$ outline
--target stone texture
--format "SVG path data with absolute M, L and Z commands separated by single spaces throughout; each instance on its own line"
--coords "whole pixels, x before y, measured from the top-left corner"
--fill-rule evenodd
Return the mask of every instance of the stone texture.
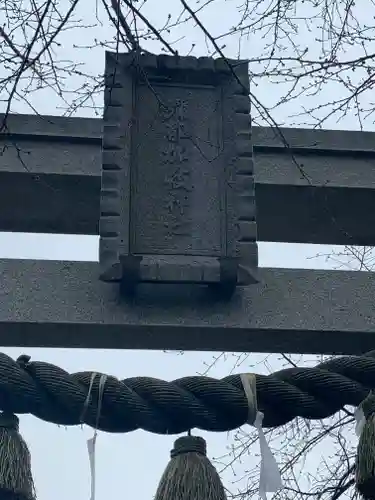
M 215 300 L 205 287 L 165 285 L 140 285 L 138 295 L 131 303 L 119 300 L 117 284 L 105 283 L 98 280 L 98 263 L 19 260 L 0 260 L 0 341 L 2 346 L 125 349 L 167 349 L 251 352 L 272 352 L 338 354 L 361 354 L 374 348 L 375 319 L 374 312 L 375 281 L 371 273 L 350 271 L 326 271 L 278 269 L 259 269 L 260 284 L 237 290 L 230 302 Z
M 368 132 L 292 129 L 281 129 L 291 149 L 284 146 L 277 132 L 270 128 L 253 127 L 254 159 L 258 241 L 262 241 L 375 246 L 375 188 L 375 170 L 373 166 L 375 158 L 375 134 Z M 8 115 L 9 134 L 0 134 L 0 231 L 76 234 L 98 234 L 100 209 L 102 120 L 80 118 L 44 117 L 32 115 Z M 253 168 L 252 164 L 245 158 L 238 161 L 238 172 Z M 109 154 L 108 163 L 118 162 L 118 150 Z M 301 168 L 307 175 L 302 177 Z
M 219 59 L 106 53 L 104 128 L 103 126 L 103 157 L 100 228 L 100 256 L 101 278 L 106 281 L 130 280 L 143 281 L 219 284 L 227 280 L 242 286 L 255 283 L 258 260 L 256 237 L 255 191 L 250 122 L 250 103 L 248 95 L 248 64 L 242 61 L 231 61 L 231 66 Z

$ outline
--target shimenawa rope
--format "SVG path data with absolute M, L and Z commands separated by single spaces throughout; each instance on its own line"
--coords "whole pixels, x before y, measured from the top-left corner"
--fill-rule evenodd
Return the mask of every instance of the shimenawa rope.
M 186 377 L 169 382 L 149 377 L 136 377 L 120 380 L 107 375 L 99 422 L 97 426 L 98 430 L 116 433 L 124 433 L 140 429 L 159 434 L 179 434 L 194 428 L 217 432 L 223 432 L 237 428 L 248 422 L 248 402 L 244 392 L 240 375 L 231 375 L 220 380 L 207 377 Z M 255 375 L 258 410 L 264 414 L 263 427 L 278 427 L 298 416 L 309 419 L 322 419 L 332 415 L 346 405 L 358 406 L 368 394 L 370 388 L 375 388 L 375 359 L 373 352 L 365 356 L 353 356 L 339 357 L 320 364 L 313 368 L 293 368 L 281 370 L 269 375 Z M 15 361 L 7 355 L 0 353 L 0 410 L 18 414 L 30 413 L 43 420 L 66 426 L 82 424 L 82 411 L 91 382 L 92 372 L 69 373 L 52 364 L 30 360 L 28 356 L 22 355 Z M 92 398 L 85 411 L 83 423 L 95 428 L 98 412 L 99 377 L 96 377 L 92 387 Z
M 279 426 L 298 415 L 314 419 L 331 415 L 346 404 L 360 406 L 364 421 L 359 444 L 357 462 L 357 488 L 367 500 L 374 500 L 375 470 L 375 443 L 374 398 L 370 389 L 375 388 L 375 361 L 373 352 L 363 356 L 351 356 L 336 358 L 320 364 L 314 368 L 291 368 L 266 376 L 244 374 L 217 380 L 206 377 L 187 377 L 170 382 L 146 377 L 129 378 L 122 381 L 110 376 L 91 372 L 69 373 L 51 363 L 33 362 L 25 354 L 15 361 L 0 352 L 0 408 L 3 412 L 0 419 L 0 495 L 8 500 L 34 500 L 29 451 L 18 432 L 18 419 L 14 413 L 32 413 L 40 418 L 66 426 L 85 423 L 95 428 L 90 457 L 93 465 L 97 429 L 113 432 L 127 432 L 140 428 L 158 433 L 173 434 L 196 428 L 218 431 L 233 429 L 247 422 L 257 426 L 262 444 L 262 419 L 267 426 Z M 173 497 L 182 500 L 226 500 L 225 490 L 216 471 L 206 456 L 206 444 L 202 438 L 189 435 L 177 440 L 171 454 L 171 461 L 164 474 L 158 489 L 156 500 L 169 500 Z M 274 478 L 280 481 L 273 490 L 264 478 L 264 448 L 262 453 L 263 481 L 260 492 L 264 498 L 267 491 L 274 491 L 282 484 L 275 462 Z M 92 465 L 92 500 L 95 495 L 95 471 Z

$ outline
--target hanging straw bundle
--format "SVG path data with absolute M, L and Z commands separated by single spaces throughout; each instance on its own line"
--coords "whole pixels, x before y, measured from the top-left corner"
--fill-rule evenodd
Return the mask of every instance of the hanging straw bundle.
M 356 481 L 357 489 L 365 500 L 375 500 L 375 394 L 371 391 L 367 398 L 361 403 L 360 408 L 362 409 L 365 420 L 360 436 L 357 450 L 356 465 Z
M 218 473 L 206 455 L 206 442 L 202 437 L 192 436 L 185 436 L 177 439 L 171 452 L 171 459 L 160 481 L 155 498 L 155 500 L 226 500 L 226 494 Z
M 26 444 L 19 432 L 19 420 L 16 415 L 0 413 L 0 500 L 34 500 L 35 496 L 35 492 L 31 469 L 31 464 L 30 453 Z

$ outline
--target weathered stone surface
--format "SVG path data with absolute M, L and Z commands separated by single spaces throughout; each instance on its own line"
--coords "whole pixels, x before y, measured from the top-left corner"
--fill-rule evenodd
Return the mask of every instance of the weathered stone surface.
M 315 353 L 324 354 L 361 354 L 374 348 L 375 320 L 374 306 L 375 282 L 372 273 L 351 271 L 324 271 L 292 269 L 259 269 L 260 283 L 250 287 L 238 288 L 231 301 L 215 300 L 205 287 L 170 285 L 141 285 L 137 295 L 131 303 L 119 300 L 117 283 L 102 283 L 98 278 L 97 262 L 65 262 L 0 259 L 0 341 L 2 346 L 120 349 L 165 349 L 202 351 Z
M 250 124 L 248 88 L 248 65 L 242 61 L 231 61 L 229 66 L 225 61 L 218 59 L 107 53 L 106 61 L 100 232 L 100 254 L 101 278 L 107 281 L 132 279 L 136 281 L 196 283 L 221 283 L 227 280 L 243 286 L 256 282 L 257 254 L 255 208 L 255 191 Z
M 278 131 L 268 127 L 252 127 L 254 154 L 258 241 L 375 246 L 375 170 L 373 166 L 375 158 L 375 132 L 365 132 L 283 128 Z M 0 134 L 0 231 L 97 235 L 99 231 L 100 197 L 102 156 L 102 119 L 9 114 L 7 122 L 8 128 L 7 134 Z M 286 148 L 280 138 L 281 132 L 290 147 Z

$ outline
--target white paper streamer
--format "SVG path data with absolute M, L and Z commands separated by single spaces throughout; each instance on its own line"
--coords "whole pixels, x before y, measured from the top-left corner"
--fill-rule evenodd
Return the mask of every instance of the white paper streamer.
M 107 375 L 95 373 L 94 371 L 91 375 L 91 378 L 88 392 L 82 413 L 81 420 L 83 423 L 83 418 L 89 404 L 91 396 L 93 384 L 96 376 L 100 376 L 99 384 L 98 399 L 98 409 L 96 417 L 96 423 L 94 432 L 93 437 L 87 440 L 87 447 L 89 458 L 90 469 L 91 479 L 91 489 L 90 500 L 95 500 L 96 492 L 96 462 L 95 458 L 96 454 L 96 448 L 97 430 L 99 423 L 101 412 L 102 402 L 103 396 Z
M 95 500 L 96 490 L 95 492 L 96 486 L 96 466 L 95 461 L 96 441 L 97 435 L 96 430 L 93 436 L 93 437 L 87 440 L 87 446 L 89 458 L 91 478 L 91 489 L 90 500 Z
M 264 416 L 262 412 L 257 412 L 257 416 L 254 425 L 258 431 L 259 440 L 261 457 L 260 479 L 259 486 L 259 494 L 262 499 L 266 500 L 268 491 L 273 493 L 278 491 L 283 486 L 280 472 L 275 458 L 271 451 L 262 428 L 262 423 Z
M 249 416 L 248 423 L 256 428 L 258 432 L 259 441 L 260 445 L 261 461 L 260 473 L 259 492 L 260 497 L 264 500 L 267 500 L 267 493 L 274 493 L 283 487 L 281 476 L 276 460 L 271 451 L 266 439 L 262 426 L 264 415 L 257 410 L 256 387 L 256 379 L 254 374 L 242 374 L 240 375 L 243 387 L 248 401 L 249 411 Z

